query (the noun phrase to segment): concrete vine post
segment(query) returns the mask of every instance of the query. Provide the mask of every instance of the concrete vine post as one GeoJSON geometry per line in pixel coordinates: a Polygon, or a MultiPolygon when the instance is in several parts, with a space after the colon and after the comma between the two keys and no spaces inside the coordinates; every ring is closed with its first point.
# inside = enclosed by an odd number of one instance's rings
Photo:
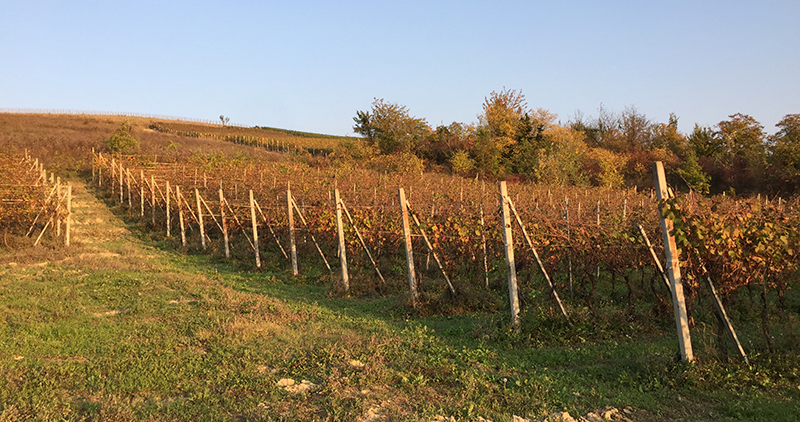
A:
{"type": "Polygon", "coordinates": [[[508,282],[510,306],[512,325],[516,331],[520,329],[520,320],[519,313],[520,313],[514,252],[512,228],[512,222],[510,212],[506,182],[501,180],[499,183],[499,198],[501,205],[501,210],[503,237],[508,282]]]}

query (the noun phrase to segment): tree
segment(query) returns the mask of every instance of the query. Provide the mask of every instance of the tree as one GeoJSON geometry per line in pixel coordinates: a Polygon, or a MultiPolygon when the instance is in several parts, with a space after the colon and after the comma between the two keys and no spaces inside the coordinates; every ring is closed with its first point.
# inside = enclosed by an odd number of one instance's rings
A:
{"type": "Polygon", "coordinates": [[[624,149],[629,152],[644,149],[650,146],[653,137],[652,132],[652,125],[645,115],[639,113],[634,106],[628,106],[622,113],[619,119],[619,125],[624,149]]]}
{"type": "Polygon", "coordinates": [[[105,141],[106,146],[110,152],[125,154],[130,154],[136,152],[140,146],[139,141],[130,132],[130,125],[124,121],[111,137],[105,141]]]}
{"type": "Polygon", "coordinates": [[[544,147],[539,151],[537,165],[535,171],[536,178],[539,182],[563,185],[570,184],[581,185],[587,182],[586,178],[582,171],[583,163],[587,148],[584,142],[585,136],[583,132],[568,128],[554,126],[543,133],[544,147]]]}
{"type": "MultiPolygon", "coordinates": [[[[721,146],[721,157],[718,162],[722,167],[722,181],[729,186],[739,191],[755,190],[759,189],[766,176],[767,155],[763,126],[752,117],[741,113],[729,115],[730,120],[722,121],[717,125],[718,130],[714,133],[721,146]]],[[[713,173],[712,177],[717,178],[713,173]]]]}
{"type": "Polygon", "coordinates": [[[678,132],[678,118],[674,113],[670,113],[668,124],[660,123],[652,125],[652,138],[648,148],[661,148],[666,149],[675,154],[681,156],[686,156],[688,147],[688,141],[686,137],[678,132]]]}
{"type": "Polygon", "coordinates": [[[717,138],[713,130],[707,127],[702,127],[695,123],[694,129],[688,138],[689,147],[693,150],[697,157],[706,157],[717,158],[722,155],[723,149],[722,144],[719,138],[717,138]]]}
{"type": "Polygon", "coordinates": [[[363,136],[369,144],[377,146],[382,154],[389,154],[397,152],[416,153],[421,142],[431,131],[424,119],[412,117],[405,106],[386,102],[382,99],[375,99],[372,105],[371,112],[359,111],[354,119],[355,124],[353,128],[355,132],[363,136]]]}
{"type": "Polygon", "coordinates": [[[800,114],[787,114],[780,122],[775,125],[780,129],[776,134],[770,137],[771,149],[770,161],[775,170],[774,177],[781,183],[785,185],[784,188],[793,191],[797,190],[800,186],[800,114]]]}
{"type": "Polygon", "coordinates": [[[488,128],[491,139],[499,151],[504,151],[517,142],[519,130],[519,121],[525,114],[524,110],[526,106],[525,98],[523,94],[514,90],[508,90],[504,89],[499,93],[492,91],[488,99],[486,97],[483,107],[483,113],[480,117],[482,124],[488,128]]]}
{"type": "Polygon", "coordinates": [[[730,120],[722,121],[718,124],[718,129],[717,134],[720,138],[721,144],[725,153],[747,159],[749,158],[762,157],[765,155],[765,147],[764,142],[765,134],[763,130],[763,126],[751,116],[739,113],[729,116],[730,120]]]}
{"type": "Polygon", "coordinates": [[[689,151],[682,167],[676,170],[677,174],[682,177],[691,188],[696,190],[701,193],[708,193],[710,186],[710,177],[704,173],[698,162],[694,151],[690,150],[689,151]]]}
{"type": "Polygon", "coordinates": [[[230,117],[227,117],[223,115],[221,115],[219,116],[222,123],[222,126],[224,126],[230,121],[230,117]]]}

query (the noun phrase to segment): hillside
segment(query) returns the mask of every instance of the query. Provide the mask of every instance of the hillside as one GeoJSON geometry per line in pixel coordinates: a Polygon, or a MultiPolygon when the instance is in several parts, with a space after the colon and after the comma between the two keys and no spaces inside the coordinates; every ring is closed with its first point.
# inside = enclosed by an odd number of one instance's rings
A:
{"type": "MultiPolygon", "coordinates": [[[[14,242],[0,247],[0,391],[0,420],[185,420],[498,421],[591,420],[673,421],[736,420],[791,421],[800,419],[800,294],[796,268],[772,266],[773,278],[753,279],[747,257],[737,257],[738,270],[716,278],[750,362],[744,363],[721,333],[707,293],[694,275],[698,266],[685,263],[696,363],[677,362],[677,343],[669,296],[634,229],[639,223],[657,240],[655,204],[649,192],[509,183],[510,192],[570,314],[570,322],[563,320],[535,262],[517,238],[522,327],[512,330],[508,313],[508,289],[495,186],[441,174],[397,173],[313,162],[303,153],[286,154],[223,140],[227,136],[280,138],[278,131],[105,117],[0,114],[0,153],[19,162],[24,150],[72,185],[73,243],[68,247],[50,230],[34,248],[22,228],[4,226],[14,242]],[[409,292],[397,189],[403,186],[421,224],[438,254],[426,249],[421,234],[413,235],[419,294],[415,301],[409,292]],[[350,290],[343,291],[332,192],[340,191],[353,216],[344,245],[351,271],[350,290]],[[125,122],[141,145],[136,154],[110,156],[104,142],[125,122]],[[293,276],[288,252],[293,229],[300,270],[293,276]],[[288,229],[287,198],[296,198],[294,228],[288,229]],[[254,263],[253,227],[259,232],[260,268],[254,263]],[[458,292],[450,293],[442,275],[446,270],[458,292]],[[327,270],[319,256],[327,256],[333,269],[327,270]],[[222,251],[230,235],[230,259],[222,251]],[[375,277],[374,264],[386,280],[375,277]]],[[[729,198],[716,203],[714,210],[762,225],[748,240],[795,246],[798,203],[731,202],[729,198]],[[764,220],[776,227],[767,240],[764,220]]],[[[787,248],[773,247],[767,260],[787,257],[787,248]]],[[[295,142],[318,138],[283,133],[295,142]]]]}

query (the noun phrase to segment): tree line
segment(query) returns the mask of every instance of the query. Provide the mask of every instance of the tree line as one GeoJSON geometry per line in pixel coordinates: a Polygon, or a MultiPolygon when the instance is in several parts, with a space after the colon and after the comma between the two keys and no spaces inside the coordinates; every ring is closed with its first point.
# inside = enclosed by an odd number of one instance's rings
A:
{"type": "Polygon", "coordinates": [[[425,168],[473,176],[478,174],[494,178],[519,178],[548,184],[609,186],[614,187],[651,185],[650,163],[661,160],[675,184],[708,193],[747,193],[762,192],[785,195],[795,194],[800,186],[800,114],[787,114],[776,126],[778,130],[774,135],[767,135],[762,124],[749,115],[738,113],[712,127],[696,125],[690,134],[679,133],[677,116],[671,114],[667,122],[652,121],[631,106],[616,114],[601,106],[597,117],[587,117],[578,112],[564,124],[557,120],[557,115],[541,108],[529,108],[524,95],[519,91],[505,89],[487,96],[477,123],[454,123],[432,127],[424,119],[412,116],[406,106],[375,99],[370,110],[356,112],[353,130],[363,138],[362,145],[344,144],[344,152],[364,158],[392,156],[397,160],[418,163],[409,167],[418,168],[424,163],[425,168]]]}

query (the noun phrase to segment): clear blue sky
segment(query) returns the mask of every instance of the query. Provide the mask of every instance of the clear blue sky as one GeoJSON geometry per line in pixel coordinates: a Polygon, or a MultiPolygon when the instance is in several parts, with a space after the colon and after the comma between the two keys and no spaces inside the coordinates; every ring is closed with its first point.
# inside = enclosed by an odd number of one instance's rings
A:
{"type": "Polygon", "coordinates": [[[596,116],[599,104],[616,113],[631,105],[652,120],[666,122],[671,111],[679,115],[681,131],[689,132],[695,123],[711,126],[738,112],[752,115],[770,134],[783,115],[800,111],[800,1],[427,1],[136,1],[84,1],[0,0],[0,108],[70,109],[136,112],[208,119],[229,116],[232,122],[342,135],[351,134],[355,111],[369,109],[374,97],[407,106],[413,116],[424,118],[432,125],[477,121],[485,97],[504,88],[521,90],[532,107],[549,109],[566,122],[578,109],[586,116],[596,116]]]}

